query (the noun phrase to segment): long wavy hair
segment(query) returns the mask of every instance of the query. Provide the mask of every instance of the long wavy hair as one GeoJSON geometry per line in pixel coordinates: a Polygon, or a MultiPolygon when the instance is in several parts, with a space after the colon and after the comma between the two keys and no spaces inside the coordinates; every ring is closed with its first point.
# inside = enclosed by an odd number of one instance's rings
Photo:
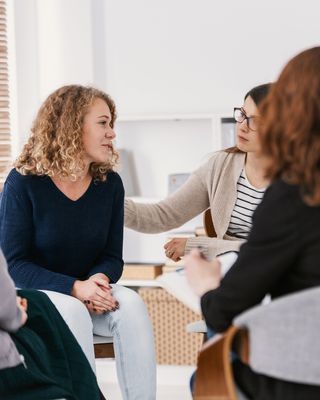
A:
{"type": "MultiPolygon", "coordinates": [[[[106,102],[111,112],[111,120],[110,125],[113,129],[116,117],[116,105],[109,95],[95,88],[76,85],[70,85],[59,88],[48,97],[40,108],[31,128],[31,134],[20,155],[13,166],[23,175],[57,176],[65,177],[75,180],[82,175],[85,168],[83,140],[83,124],[85,116],[95,100],[99,98],[106,102]]],[[[105,181],[108,171],[113,170],[118,160],[118,153],[113,149],[110,159],[105,163],[91,163],[89,170],[94,179],[105,181]]]]}
{"type": "Polygon", "coordinates": [[[281,73],[277,81],[272,87],[270,92],[261,107],[262,123],[259,132],[262,153],[266,156],[267,174],[271,180],[282,179],[288,183],[300,185],[305,203],[315,206],[320,204],[320,47],[315,47],[304,51],[290,60],[281,73]]]}
{"type": "MultiPolygon", "coordinates": [[[[249,97],[251,97],[257,107],[259,108],[261,103],[266,97],[270,89],[272,84],[270,83],[266,83],[255,87],[248,91],[244,97],[244,101],[249,97]]],[[[225,149],[225,152],[230,153],[242,153],[244,152],[237,147],[238,146],[235,146],[225,149]]]]}

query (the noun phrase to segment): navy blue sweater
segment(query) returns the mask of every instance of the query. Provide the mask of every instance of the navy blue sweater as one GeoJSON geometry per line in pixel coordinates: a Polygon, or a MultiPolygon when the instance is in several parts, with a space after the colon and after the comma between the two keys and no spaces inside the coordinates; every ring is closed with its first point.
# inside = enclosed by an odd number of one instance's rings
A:
{"type": "Polygon", "coordinates": [[[3,252],[7,260],[10,274],[17,287],[24,288],[45,289],[70,294],[75,280],[83,280],[99,272],[109,277],[111,282],[115,282],[121,277],[123,266],[122,254],[123,236],[123,212],[124,192],[122,182],[118,174],[112,171],[108,173],[106,182],[92,181],[86,192],[76,201],[71,200],[60,191],[49,177],[41,177],[32,175],[24,176],[13,169],[7,178],[2,195],[0,211],[0,241],[3,252]]]}

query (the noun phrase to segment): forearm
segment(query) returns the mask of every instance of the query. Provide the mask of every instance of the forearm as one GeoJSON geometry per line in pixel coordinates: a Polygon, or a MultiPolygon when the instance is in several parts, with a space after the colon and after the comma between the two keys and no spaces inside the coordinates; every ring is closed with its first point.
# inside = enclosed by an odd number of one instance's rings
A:
{"type": "Polygon", "coordinates": [[[242,244],[245,243],[245,240],[229,240],[225,239],[211,238],[204,236],[200,237],[196,237],[188,238],[185,249],[185,254],[188,254],[192,249],[197,248],[201,248],[201,251],[208,260],[211,260],[218,255],[222,253],[230,251],[234,251],[238,252],[242,244]]]}
{"type": "Polygon", "coordinates": [[[27,289],[49,290],[59,292],[65,294],[70,294],[75,280],[76,278],[67,275],[54,272],[47,269],[34,263],[25,261],[9,263],[9,271],[17,287],[27,289]]]}
{"type": "Polygon", "coordinates": [[[208,191],[204,179],[204,174],[201,167],[201,174],[198,170],[194,172],[183,186],[170,196],[160,202],[151,204],[146,204],[136,203],[128,199],[125,200],[125,227],[146,233],[158,233],[179,227],[209,207],[208,191]]]}
{"type": "Polygon", "coordinates": [[[93,267],[88,275],[88,278],[96,274],[102,274],[106,277],[107,277],[110,283],[116,283],[120,278],[122,274],[123,268],[123,261],[119,259],[117,260],[112,259],[108,260],[105,260],[98,264],[93,267]]]}
{"type": "MultiPolygon", "coordinates": [[[[125,227],[144,233],[158,233],[173,229],[179,226],[176,213],[171,213],[167,211],[166,205],[162,206],[161,203],[146,204],[142,203],[136,203],[129,199],[125,199],[125,227]]],[[[180,225],[183,223],[182,221],[180,225]]]]}

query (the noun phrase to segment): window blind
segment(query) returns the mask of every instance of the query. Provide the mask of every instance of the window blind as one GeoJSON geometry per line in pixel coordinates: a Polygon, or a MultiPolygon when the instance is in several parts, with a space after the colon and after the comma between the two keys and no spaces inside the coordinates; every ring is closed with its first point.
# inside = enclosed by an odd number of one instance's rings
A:
{"type": "Polygon", "coordinates": [[[8,171],[8,167],[11,160],[11,145],[10,130],[9,97],[8,65],[7,29],[6,6],[6,0],[0,0],[0,190],[1,190],[8,171]]]}

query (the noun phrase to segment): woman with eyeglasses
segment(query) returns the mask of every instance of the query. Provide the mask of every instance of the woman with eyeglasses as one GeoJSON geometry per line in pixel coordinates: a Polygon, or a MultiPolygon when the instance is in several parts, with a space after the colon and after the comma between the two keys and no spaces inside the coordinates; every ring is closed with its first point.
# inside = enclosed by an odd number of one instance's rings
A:
{"type": "Polygon", "coordinates": [[[178,262],[183,255],[200,246],[205,256],[209,258],[228,251],[238,251],[241,244],[246,240],[252,224],[252,215],[256,207],[261,201],[268,184],[260,157],[257,153],[258,147],[258,124],[259,114],[258,107],[269,91],[271,84],[267,83],[253,88],[245,95],[243,107],[234,108],[234,117],[236,121],[236,146],[216,153],[202,166],[193,172],[185,184],[171,196],[157,203],[151,204],[142,204],[136,203],[129,199],[125,199],[125,227],[146,233],[158,233],[179,227],[210,207],[213,222],[217,237],[213,238],[204,237],[180,238],[175,238],[164,245],[166,257],[178,262]]]}

